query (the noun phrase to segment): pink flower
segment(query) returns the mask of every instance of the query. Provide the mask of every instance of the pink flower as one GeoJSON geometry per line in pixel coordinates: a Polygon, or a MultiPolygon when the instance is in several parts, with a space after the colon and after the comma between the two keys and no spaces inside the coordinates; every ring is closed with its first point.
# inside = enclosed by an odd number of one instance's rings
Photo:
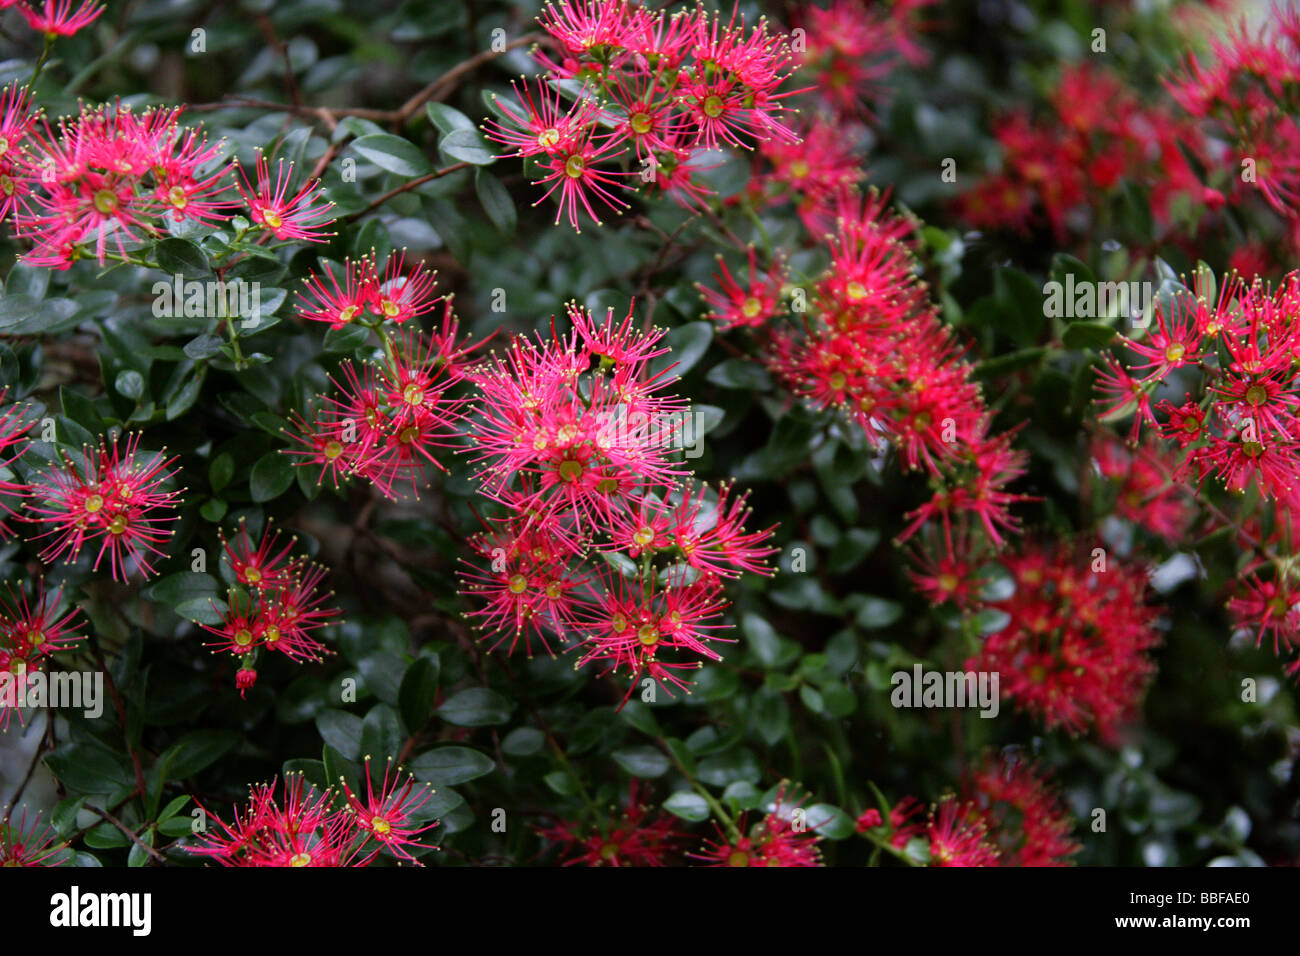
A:
{"type": "Polygon", "coordinates": [[[414,837],[438,825],[436,821],[420,826],[415,817],[434,795],[427,783],[417,790],[414,777],[408,774],[403,781],[400,767],[390,784],[391,756],[387,761],[381,786],[376,793],[371,768],[371,757],[367,755],[364,762],[365,798],[360,797],[344,782],[343,787],[356,828],[374,841],[374,848],[358,865],[366,865],[386,849],[395,856],[420,866],[407,848],[412,846],[423,847],[414,837]]]}
{"type": "Polygon", "coordinates": [[[242,169],[239,170],[241,180],[240,193],[251,211],[251,218],[279,240],[296,240],[321,243],[331,234],[324,232],[321,227],[333,221],[333,203],[325,199],[319,179],[305,182],[293,195],[288,195],[294,165],[279,159],[274,183],[271,178],[265,156],[259,152],[256,163],[256,189],[244,175],[242,169]]]}
{"type": "Polygon", "coordinates": [[[158,546],[172,536],[167,526],[179,518],[180,491],[163,491],[163,486],[175,478],[169,467],[176,459],[165,459],[161,453],[150,453],[138,459],[139,432],[127,438],[123,449],[116,440],[101,442],[97,450],[84,449],[80,466],[67,457],[30,485],[29,521],[52,525],[36,539],[53,537],[40,558],[48,563],[63,557],[70,562],[77,558],[86,544],[99,544],[93,567],[96,571],[107,553],[113,580],[125,580],[133,570],[146,577],[153,574],[152,556],[167,556],[158,546]]]}
{"type": "Polygon", "coordinates": [[[98,18],[104,12],[104,5],[85,0],[74,11],[73,6],[74,0],[45,0],[41,8],[34,8],[25,3],[18,3],[17,10],[31,28],[44,33],[48,36],[71,36],[98,18]]]}

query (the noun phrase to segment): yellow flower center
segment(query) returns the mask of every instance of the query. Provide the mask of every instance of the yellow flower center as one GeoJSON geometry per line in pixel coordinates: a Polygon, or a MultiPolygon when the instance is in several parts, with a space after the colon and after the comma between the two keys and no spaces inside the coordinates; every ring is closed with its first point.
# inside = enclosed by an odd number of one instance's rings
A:
{"type": "Polygon", "coordinates": [[[234,640],[237,645],[241,647],[247,647],[253,642],[253,634],[246,628],[241,628],[234,636],[234,640]]]}
{"type": "Polygon", "coordinates": [[[521,574],[516,573],[509,578],[507,585],[510,592],[517,595],[523,593],[527,588],[527,579],[521,574]]]}
{"type": "Polygon", "coordinates": [[[649,132],[652,126],[652,119],[650,115],[644,112],[637,112],[630,117],[629,124],[633,131],[638,135],[644,135],[649,132]]]}
{"type": "Polygon", "coordinates": [[[94,494],[87,497],[84,504],[86,512],[93,514],[101,510],[104,503],[103,496],[94,494]]]}
{"type": "Polygon", "coordinates": [[[340,310],[338,317],[338,321],[343,324],[349,323],[360,309],[355,305],[350,305],[340,310]]]}
{"type": "Polygon", "coordinates": [[[253,584],[259,583],[262,578],[262,574],[258,568],[250,566],[245,569],[244,575],[247,582],[253,584]]]}
{"type": "Polygon", "coordinates": [[[424,403],[425,396],[423,390],[416,384],[412,383],[407,385],[403,392],[403,398],[409,405],[418,406],[424,403]]]}
{"type": "Polygon", "coordinates": [[[538,145],[544,149],[548,149],[556,144],[560,138],[560,134],[558,130],[554,128],[548,128],[540,133],[537,138],[538,145]]]}
{"type": "Polygon", "coordinates": [[[323,453],[329,460],[335,460],[343,453],[344,449],[342,444],[336,440],[331,440],[324,446],[323,453]]]}
{"type": "Polygon", "coordinates": [[[1167,361],[1176,362],[1180,361],[1184,356],[1186,352],[1185,346],[1180,343],[1173,343],[1168,346],[1165,353],[1167,361]]]}
{"type": "Polygon", "coordinates": [[[650,544],[655,538],[655,530],[648,525],[644,525],[634,533],[633,538],[634,543],[640,547],[644,547],[650,544]]]}
{"type": "Polygon", "coordinates": [[[747,318],[752,319],[759,315],[762,310],[762,303],[755,297],[749,297],[744,302],[742,306],[742,314],[747,318]]]}
{"type": "Polygon", "coordinates": [[[101,189],[94,194],[93,200],[93,204],[98,212],[105,215],[109,215],[115,211],[118,205],[118,198],[116,194],[110,190],[106,189],[101,189]]]}
{"type": "Polygon", "coordinates": [[[862,283],[855,280],[849,283],[846,288],[847,297],[852,301],[859,301],[867,296],[867,289],[862,283]]]}
{"type": "Polygon", "coordinates": [[[659,635],[657,627],[649,622],[640,626],[637,632],[638,640],[644,645],[648,646],[656,644],[659,639],[659,635]]]}
{"type": "Polygon", "coordinates": [[[560,463],[557,470],[561,479],[566,482],[574,482],[582,476],[583,472],[583,467],[581,463],[575,460],[567,459],[560,463]]]}
{"type": "Polygon", "coordinates": [[[184,209],[188,203],[188,198],[183,188],[179,186],[174,186],[169,190],[168,197],[169,201],[176,209],[184,209]]]}
{"type": "Polygon", "coordinates": [[[292,857],[290,864],[291,867],[305,867],[310,865],[312,859],[310,854],[303,852],[305,853],[299,853],[292,857]]]}
{"type": "Polygon", "coordinates": [[[127,530],[128,524],[127,516],[120,514],[112,518],[107,530],[114,535],[121,535],[127,530]]]}
{"type": "Polygon", "coordinates": [[[711,95],[705,99],[702,107],[705,114],[711,118],[716,118],[721,115],[725,108],[725,104],[722,98],[716,95],[711,95]]]}
{"type": "Polygon", "coordinates": [[[261,211],[264,224],[272,229],[279,229],[283,225],[283,221],[280,215],[273,210],[267,207],[263,207],[261,211]]]}
{"type": "Polygon", "coordinates": [[[570,177],[575,179],[580,178],[584,175],[585,169],[585,160],[580,156],[574,155],[567,160],[565,166],[565,173],[570,177]]]}
{"type": "Polygon", "coordinates": [[[265,639],[268,644],[273,644],[277,643],[281,636],[281,632],[277,625],[271,625],[266,628],[264,635],[265,639]]]}
{"type": "Polygon", "coordinates": [[[389,822],[380,818],[375,818],[372,823],[372,831],[381,836],[385,836],[389,834],[392,828],[389,822]]]}
{"type": "Polygon", "coordinates": [[[735,867],[746,867],[750,864],[748,854],[738,850],[732,852],[728,859],[728,865],[735,867]]]}
{"type": "Polygon", "coordinates": [[[802,179],[807,177],[810,171],[810,167],[808,163],[801,159],[792,161],[789,168],[792,178],[797,179],[802,179]]]}
{"type": "Polygon", "coordinates": [[[1268,399],[1268,391],[1261,385],[1252,385],[1245,393],[1246,401],[1253,405],[1258,406],[1265,403],[1268,399]]]}

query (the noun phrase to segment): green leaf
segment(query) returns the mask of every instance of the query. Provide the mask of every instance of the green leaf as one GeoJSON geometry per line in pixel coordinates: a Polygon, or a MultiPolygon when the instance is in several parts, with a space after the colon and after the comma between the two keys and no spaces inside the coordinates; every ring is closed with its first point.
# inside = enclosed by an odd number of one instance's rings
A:
{"type": "Polygon", "coordinates": [[[545,742],[545,736],[543,732],[534,727],[519,727],[512,731],[502,740],[501,747],[503,752],[512,756],[527,756],[537,753],[543,746],[545,742]]]}
{"type": "Polygon", "coordinates": [[[903,610],[902,606],[896,602],[875,597],[868,596],[862,601],[855,618],[858,625],[867,629],[877,629],[886,627],[894,623],[902,616],[903,610]]]}
{"type": "Polygon", "coordinates": [[[294,469],[288,457],[278,451],[265,453],[254,465],[250,477],[250,495],[255,502],[262,503],[275,499],[288,490],[294,479],[294,469]]]}
{"type": "Polygon", "coordinates": [[[433,124],[442,134],[446,135],[460,129],[476,130],[476,123],[463,113],[445,104],[436,102],[431,102],[426,105],[426,113],[433,124]]]}
{"type": "Polygon", "coordinates": [[[404,722],[413,733],[423,727],[430,717],[438,686],[439,669],[437,659],[428,657],[419,657],[407,670],[402,679],[398,697],[400,709],[404,722]]]}
{"type": "Polygon", "coordinates": [[[189,240],[173,237],[159,241],[154,248],[154,256],[159,269],[171,276],[179,274],[188,279],[204,276],[211,273],[207,257],[199,246],[189,240]]]}
{"type": "Polygon", "coordinates": [[[697,364],[707,351],[713,336],[713,326],[711,322],[697,321],[671,329],[665,338],[665,344],[670,347],[671,351],[654,359],[651,364],[651,375],[655,375],[671,367],[670,374],[679,378],[684,375],[697,364]]]}
{"type": "Polygon", "coordinates": [[[135,777],[129,761],[126,757],[97,742],[91,741],[79,741],[62,744],[44,758],[45,764],[59,781],[67,788],[82,793],[111,794],[121,788],[134,786],[135,777]]]}
{"type": "Polygon", "coordinates": [[[214,763],[239,742],[239,735],[230,730],[206,729],[191,732],[182,737],[174,746],[174,753],[167,766],[168,779],[183,779],[193,776],[214,763]]]}
{"type": "Polygon", "coordinates": [[[103,426],[103,419],[96,410],[92,400],[66,387],[61,387],[59,391],[59,400],[64,415],[94,433],[98,433],[103,426]]]}
{"type": "Polygon", "coordinates": [[[210,358],[219,353],[224,343],[221,337],[209,333],[205,333],[189,341],[183,348],[184,354],[190,358],[199,361],[210,358]]]}
{"type": "Polygon", "coordinates": [[[698,779],[703,782],[712,786],[723,787],[738,781],[756,784],[762,776],[762,769],[753,753],[746,748],[736,748],[725,753],[705,758],[700,761],[698,767],[698,779]]]}
{"type": "Polygon", "coordinates": [[[235,464],[233,455],[228,452],[223,452],[213,458],[209,466],[209,480],[213,492],[218,493],[227,485],[233,476],[235,464]]]}
{"type": "Polygon", "coordinates": [[[492,772],[496,766],[492,759],[479,751],[464,746],[445,746],[420,754],[408,762],[406,766],[419,780],[427,782],[436,787],[457,785],[482,777],[492,772]]]}
{"type": "Polygon", "coordinates": [[[724,361],[710,369],[706,377],[709,382],[723,388],[752,391],[762,391],[770,389],[772,384],[770,376],[762,366],[751,360],[746,359],[732,358],[724,361]]]}
{"type": "Polygon", "coordinates": [[[998,328],[1022,345],[1032,344],[1046,323],[1046,318],[1042,290],[1026,273],[1008,267],[997,267],[994,278],[994,296],[999,312],[996,324],[998,328]]]}
{"type": "Polygon", "coordinates": [[[437,713],[447,722],[464,727],[486,726],[505,723],[509,718],[512,706],[508,700],[499,693],[488,688],[470,688],[459,692],[447,700],[437,709],[437,713]]]}
{"type": "Polygon", "coordinates": [[[833,840],[842,840],[854,835],[856,831],[856,822],[850,815],[840,808],[829,804],[819,803],[806,808],[805,819],[809,828],[823,836],[833,840]]]}
{"type": "Polygon", "coordinates": [[[368,655],[358,661],[358,668],[362,674],[367,688],[385,703],[395,707],[400,705],[400,690],[407,667],[406,661],[399,655],[390,651],[381,650],[368,655]]]}
{"type": "Polygon", "coordinates": [[[198,597],[214,597],[219,589],[218,581],[210,575],[202,572],[182,571],[163,577],[150,586],[146,594],[149,600],[169,606],[174,607],[185,601],[198,597]]]}
{"type": "Polygon", "coordinates": [[[667,772],[671,764],[670,758],[657,748],[648,745],[622,748],[611,753],[614,761],[628,773],[634,776],[644,778],[652,778],[660,776],[667,772]]]}
{"type": "Polygon", "coordinates": [[[1067,349],[1101,348],[1109,344],[1116,337],[1116,331],[1111,327],[1102,323],[1077,321],[1070,324],[1064,332],[1062,342],[1067,349]]]}
{"type": "Polygon", "coordinates": [[[315,722],[317,729],[325,743],[348,759],[355,760],[359,758],[361,749],[362,719],[350,713],[335,709],[328,709],[317,715],[315,722]]]}
{"type": "Polygon", "coordinates": [[[764,666],[769,667],[775,666],[780,657],[780,638],[767,620],[751,612],[747,612],[742,616],[741,627],[755,655],[764,666]]]}
{"type": "Polygon", "coordinates": [[[421,150],[408,140],[388,133],[374,133],[357,138],[350,146],[364,158],[385,170],[409,178],[422,176],[433,172],[433,167],[421,150]]]}
{"type": "Polygon", "coordinates": [[[517,215],[514,203],[509,193],[497,178],[480,167],[476,172],[475,179],[476,193],[488,217],[499,231],[507,235],[513,234],[517,224],[517,215]]]}
{"type": "Polygon", "coordinates": [[[117,392],[127,398],[138,401],[144,393],[144,377],[136,370],[124,370],[117,375],[114,382],[114,387],[117,392]]]}
{"type": "Polygon", "coordinates": [[[367,714],[362,723],[360,742],[362,756],[374,757],[379,766],[383,764],[385,758],[397,758],[400,754],[402,746],[402,736],[396,712],[389,705],[381,703],[374,706],[367,714]]]}
{"type": "Polygon", "coordinates": [[[710,815],[710,809],[706,800],[698,794],[692,791],[680,791],[671,795],[662,805],[664,809],[681,819],[693,823],[698,823],[707,820],[710,815]]]}
{"type": "Polygon", "coordinates": [[[349,324],[337,329],[328,329],[324,337],[324,350],[333,353],[340,353],[351,352],[364,345],[370,333],[369,329],[363,325],[349,324]]]}
{"type": "Polygon", "coordinates": [[[497,158],[476,129],[458,129],[444,136],[439,144],[440,150],[448,157],[454,160],[480,166],[492,164],[497,158]]]}

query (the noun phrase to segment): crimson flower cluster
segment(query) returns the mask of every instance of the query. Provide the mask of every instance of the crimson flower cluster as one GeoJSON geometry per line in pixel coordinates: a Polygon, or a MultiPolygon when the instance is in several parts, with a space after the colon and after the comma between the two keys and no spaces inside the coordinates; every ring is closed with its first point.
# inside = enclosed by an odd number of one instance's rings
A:
{"type": "MultiPolygon", "coordinates": [[[[455,447],[465,400],[451,396],[450,391],[464,376],[467,360],[474,347],[459,340],[459,323],[447,298],[440,327],[426,334],[414,326],[402,332],[381,331],[385,354],[382,364],[341,362],[338,374],[329,376],[334,390],[320,396],[320,403],[303,414],[293,413],[288,436],[295,444],[284,452],[295,457],[298,467],[319,468],[318,483],[328,476],[335,489],[355,475],[366,479],[386,497],[396,500],[401,486],[409,484],[415,498],[427,467],[447,470],[438,457],[439,450],[455,447]]],[[[411,288],[425,274],[418,271],[411,276],[371,287],[382,318],[373,323],[376,327],[389,317],[398,322],[424,311],[423,293],[411,288]]]]}
{"type": "Polygon", "coordinates": [[[1300,109],[1300,11],[1292,5],[1275,5],[1253,33],[1243,22],[1221,39],[1212,40],[1212,55],[1207,61],[1191,53],[1182,71],[1165,82],[1176,102],[1211,135],[1233,145],[1231,166],[1237,168],[1244,158],[1253,164],[1252,176],[1236,175],[1228,201],[1243,204],[1258,194],[1288,225],[1292,253],[1300,248],[1300,109]]]}
{"type": "MultiPolygon", "coordinates": [[[[26,501],[22,521],[46,526],[44,531],[29,540],[49,540],[39,557],[43,562],[76,561],[87,546],[96,550],[92,569],[97,571],[106,557],[113,580],[125,580],[134,572],[146,578],[154,574],[153,560],[166,556],[159,546],[171,537],[170,524],[178,519],[181,491],[164,489],[174,480],[173,461],[160,452],[139,453],[140,433],[125,437],[101,438],[98,447],[83,449],[79,463],[66,454],[26,482],[0,482],[0,492],[21,496],[26,501]]],[[[23,455],[32,423],[12,407],[0,415],[0,451],[17,448],[13,460],[23,455]]]]}
{"type": "Polygon", "coordinates": [[[1072,819],[1049,783],[1048,775],[1031,762],[1008,754],[998,758],[986,757],[975,769],[961,797],[948,793],[928,809],[914,796],[905,797],[890,810],[888,822],[877,809],[868,809],[857,820],[858,831],[880,841],[886,841],[895,851],[905,851],[913,841],[919,841],[928,853],[928,865],[940,867],[1046,867],[1067,866],[1082,847],[1071,838],[1072,819]]]}
{"type": "Polygon", "coordinates": [[[735,833],[728,835],[719,827],[719,840],[705,841],[700,851],[688,855],[710,866],[744,867],[755,866],[784,867],[818,867],[823,865],[818,847],[821,838],[815,828],[826,821],[808,819],[801,805],[802,801],[787,800],[784,783],[777,794],[773,807],[751,826],[746,813],[737,820],[735,833]]]}
{"type": "Polygon", "coordinates": [[[917,11],[933,4],[936,0],[898,0],[884,9],[870,9],[860,0],[833,0],[825,7],[809,4],[795,9],[796,25],[803,33],[794,49],[818,99],[818,106],[842,122],[872,118],[872,104],[880,95],[881,80],[903,62],[920,67],[929,61],[928,53],[916,42],[917,11]]]}
{"type": "Polygon", "coordinates": [[[341,794],[332,788],[322,790],[306,782],[301,774],[286,774],[282,799],[277,793],[278,780],[250,787],[250,800],[242,811],[236,810],[230,825],[215,817],[219,830],[210,827],[195,845],[184,846],[187,851],[229,867],[367,867],[385,852],[401,861],[421,865],[411,850],[425,847],[415,838],[438,824],[422,822],[421,811],[434,794],[427,784],[418,787],[414,778],[388,763],[377,788],[368,757],[364,769],[366,780],[363,795],[356,792],[344,781],[341,794]]]}
{"type": "Polygon", "coordinates": [[[1090,458],[1100,477],[1114,488],[1114,515],[1144,529],[1171,545],[1176,545],[1194,522],[1197,512],[1184,489],[1169,479],[1177,464],[1172,451],[1148,436],[1140,446],[1131,448],[1116,436],[1107,433],[1096,436],[1090,448],[1090,458]]]}
{"type": "Polygon", "coordinates": [[[5,682],[0,685],[0,729],[7,729],[11,717],[16,715],[21,723],[24,715],[19,704],[33,678],[49,655],[71,648],[82,639],[76,632],[78,609],[63,610],[62,590],[47,595],[43,581],[37,580],[34,598],[30,598],[21,587],[7,586],[7,597],[0,597],[0,675],[5,675],[5,682]]]}
{"type": "Polygon", "coordinates": [[[96,20],[104,11],[106,5],[89,0],[74,4],[74,0],[41,0],[35,4],[22,0],[0,0],[0,10],[12,8],[19,14],[28,27],[45,35],[48,41],[57,37],[73,35],[96,20]]]}
{"type": "MultiPolygon", "coordinates": [[[[1212,477],[1231,492],[1250,493],[1270,513],[1267,532],[1245,520],[1236,534],[1242,548],[1259,554],[1243,568],[1247,577],[1228,606],[1239,626],[1255,631],[1259,643],[1270,637],[1278,654],[1300,648],[1300,599],[1291,565],[1275,552],[1291,553],[1300,498],[1300,329],[1293,320],[1300,307],[1300,273],[1291,273],[1276,287],[1229,277],[1215,297],[1209,273],[1200,270],[1193,281],[1193,293],[1156,301],[1154,326],[1141,341],[1124,340],[1121,356],[1109,355],[1097,379],[1099,411],[1104,421],[1133,416],[1128,439],[1136,443],[1144,425],[1154,433],[1173,462],[1166,475],[1172,487],[1196,492],[1212,477]],[[1194,372],[1201,373],[1196,398],[1186,388],[1197,381],[1194,372]],[[1164,394],[1176,395],[1183,388],[1182,402],[1159,397],[1164,394]]],[[[1300,675],[1300,664],[1292,661],[1287,671],[1300,675]]]]}
{"type": "Polygon", "coordinates": [[[1171,104],[1146,102],[1112,73],[1089,63],[1064,66],[1050,97],[1051,116],[1036,119],[1023,109],[998,118],[993,131],[1002,152],[1001,168],[983,177],[956,201],[962,220],[983,228],[1006,228],[1025,233],[1045,221],[1059,241],[1087,232],[1096,196],[1110,194],[1126,182],[1148,184],[1151,209],[1159,226],[1170,225],[1175,198],[1183,197],[1212,206],[1222,206],[1224,196],[1203,186],[1179,144],[1206,160],[1211,147],[1197,129],[1177,116],[1171,104]]]}
{"type": "Polygon", "coordinates": [[[187,222],[211,226],[230,222],[242,206],[226,194],[236,186],[253,222],[279,240],[321,241],[326,235],[320,227],[331,218],[332,203],[324,200],[317,180],[292,191],[292,165],[280,161],[273,176],[264,155],[257,157],[255,183],[243,177],[235,184],[221,144],[209,144],[201,129],[180,126],[181,108],[151,108],[138,115],[127,105],[83,106],[79,115],[58,121],[57,132],[34,111],[28,90],[13,85],[0,94],[0,218],[11,217],[15,233],[31,241],[33,248],[22,257],[27,264],[63,270],[82,258],[92,257],[102,265],[107,258],[129,259],[129,247],[166,235],[169,229],[187,222]]]}
{"type": "Polygon", "coordinates": [[[485,128],[489,137],[512,148],[506,155],[530,158],[542,175],[536,184],[548,187],[543,199],[558,193],[557,224],[563,215],[579,230],[580,211],[600,224],[592,199],[617,212],[629,205],[618,193],[634,189],[638,180],[653,194],[667,196],[686,207],[700,207],[708,191],[695,177],[709,162],[704,153],[726,147],[750,148],[755,142],[798,140],[797,135],[786,122],[786,99],[798,92],[781,89],[796,66],[787,37],[770,34],[766,20],[749,29],[734,11],[728,20],[701,7],[687,11],[653,10],[625,0],[559,0],[546,6],[538,21],[552,39],[557,55],[536,54],[549,75],[516,87],[518,104],[496,101],[505,123],[490,121],[485,128]]]}
{"type": "Polygon", "coordinates": [[[243,697],[258,679],[256,668],[260,652],[280,653],[295,661],[319,660],[329,652],[312,634],[330,623],[341,611],[325,604],[334,594],[319,589],[328,572],[325,567],[311,564],[302,556],[291,556],[296,538],[281,545],[281,532],[267,530],[255,545],[243,520],[233,541],[223,538],[223,561],[235,585],[228,590],[224,605],[212,604],[221,621],[219,625],[200,625],[217,639],[207,644],[215,653],[228,652],[240,660],[235,683],[243,697]]]}
{"type": "Polygon", "coordinates": [[[1131,720],[1155,666],[1148,653],[1159,641],[1156,610],[1145,605],[1146,572],[1101,552],[1076,554],[1063,546],[1029,544],[1000,558],[1014,582],[1014,592],[1004,598],[986,600],[985,606],[1007,616],[1001,628],[987,635],[978,653],[966,663],[966,670],[999,674],[1001,696],[1042,722],[1048,730],[1060,728],[1074,735],[1092,729],[1103,741],[1114,742],[1123,726],[1131,720]]]}
{"type": "Polygon", "coordinates": [[[746,572],[767,574],[763,559],[776,550],[764,544],[772,531],[746,532],[746,496],[728,486],[712,489],[689,480],[675,454],[691,415],[683,401],[663,392],[672,381],[671,366],[655,372],[651,363],[668,353],[661,330],[636,329],[631,311],[620,322],[610,309],[602,322],[577,305],[568,307],[571,332],[514,338],[504,355],[495,355],[469,373],[479,393],[469,430],[482,493],[504,508],[470,544],[487,568],[464,573],[464,589],[484,603],[471,614],[486,635],[498,634],[494,648],[508,638],[513,652],[521,636],[530,655],[535,637],[549,653],[551,639],[577,642],[580,666],[593,662],[608,671],[687,688],[679,673],[700,667],[700,658],[721,659],[710,644],[722,639],[723,581],[746,572]]]}
{"type": "Polygon", "coordinates": [[[60,856],[67,845],[66,841],[59,839],[53,827],[48,824],[42,824],[38,813],[28,827],[25,810],[17,822],[13,821],[11,808],[0,822],[0,868],[13,867],[45,867],[58,865],[60,856]]]}
{"type": "Polygon", "coordinates": [[[431,311],[442,298],[434,293],[437,284],[436,274],[419,261],[408,273],[405,269],[405,252],[387,257],[383,268],[379,268],[376,252],[355,262],[348,260],[342,265],[342,283],[334,271],[325,270],[322,278],[313,271],[305,282],[306,288],[300,295],[298,314],[307,320],[327,323],[331,329],[340,329],[352,323],[371,324],[388,321],[398,325],[431,311]]]}
{"type": "Polygon", "coordinates": [[[629,786],[628,807],[620,813],[611,812],[607,821],[595,828],[570,821],[558,820],[550,826],[537,828],[538,834],[556,846],[564,857],[563,865],[628,867],[633,866],[658,867],[665,866],[680,856],[681,846],[689,835],[679,829],[673,817],[655,811],[652,806],[641,799],[638,782],[634,777],[629,786]]]}
{"type": "MultiPolygon", "coordinates": [[[[1005,490],[1024,470],[1025,455],[1011,448],[1009,435],[990,432],[991,416],[949,326],[943,323],[916,273],[911,224],[888,212],[884,198],[874,192],[862,198],[843,191],[837,201],[837,233],[829,239],[830,268],[814,281],[800,325],[780,326],[772,333],[764,360],[794,393],[818,409],[836,409],[856,425],[876,448],[892,445],[906,468],[925,470],[935,490],[930,500],[909,514],[899,542],[910,539],[925,527],[935,531],[945,562],[962,562],[976,550],[980,534],[984,542],[999,547],[1019,526],[1009,507],[1025,497],[1005,490]]],[[[723,289],[734,311],[722,314],[735,322],[737,302],[741,319],[759,303],[758,314],[776,279],[771,273],[752,277],[748,289],[723,289]]]]}

